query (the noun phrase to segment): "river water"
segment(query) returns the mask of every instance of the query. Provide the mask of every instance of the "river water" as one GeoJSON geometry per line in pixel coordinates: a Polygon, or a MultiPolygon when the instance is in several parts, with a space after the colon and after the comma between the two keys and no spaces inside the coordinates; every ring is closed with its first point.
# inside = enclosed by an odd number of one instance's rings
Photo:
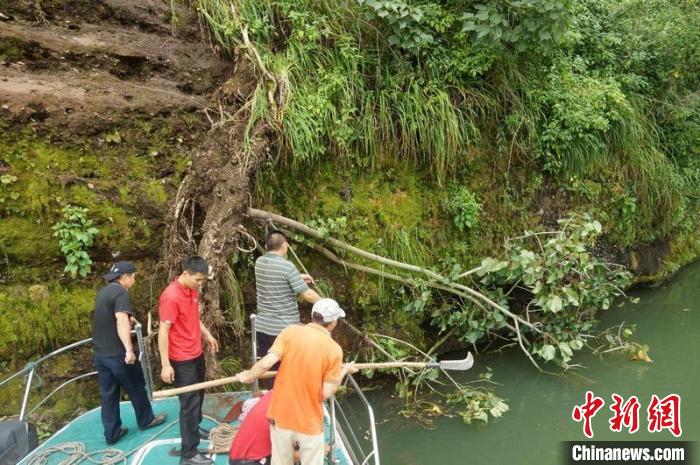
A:
{"type": "Polygon", "coordinates": [[[584,403],[586,390],[590,390],[606,401],[605,405],[593,419],[594,440],[673,440],[673,435],[668,430],[652,433],[647,432],[647,410],[652,394],[663,397],[674,392],[681,396],[681,440],[694,441],[700,439],[700,262],[685,268],[671,281],[657,288],[636,290],[631,294],[640,298],[639,304],[626,304],[598,314],[601,329],[625,322],[637,325],[634,340],[649,345],[652,363],[634,362],[623,356],[608,356],[603,359],[590,353],[579,355],[573,361],[586,366],[578,372],[591,380],[575,376],[553,376],[539,373],[517,349],[511,349],[502,354],[478,355],[474,368],[459,379],[465,381],[473,380],[489,366],[494,370],[493,380],[503,384],[495,387],[496,393],[508,401],[510,412],[486,425],[465,425],[457,418],[441,418],[435,423],[436,429],[428,430],[396,414],[401,405],[389,396],[390,391],[370,393],[370,398],[377,416],[382,465],[484,464],[489,465],[508,464],[535,465],[562,464],[560,441],[585,440],[581,423],[574,422],[571,417],[573,407],[584,403]],[[609,409],[613,392],[626,399],[635,394],[642,405],[639,412],[640,428],[635,434],[610,432],[608,421],[613,413],[609,409]]]}

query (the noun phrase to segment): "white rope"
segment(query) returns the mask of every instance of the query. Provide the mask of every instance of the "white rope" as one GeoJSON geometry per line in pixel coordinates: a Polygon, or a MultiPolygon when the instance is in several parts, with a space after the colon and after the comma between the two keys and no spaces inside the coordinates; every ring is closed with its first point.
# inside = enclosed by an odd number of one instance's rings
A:
{"type": "Polygon", "coordinates": [[[238,431],[238,428],[225,423],[219,423],[216,427],[212,428],[210,432],[209,438],[212,444],[213,451],[216,453],[227,453],[230,451],[233,440],[238,431]]]}
{"type": "Polygon", "coordinates": [[[179,423],[179,419],[170,423],[157,433],[141,443],[129,452],[125,452],[119,449],[113,448],[99,450],[92,452],[87,452],[85,444],[81,442],[65,442],[43,449],[39,452],[32,454],[28,461],[28,465],[48,465],[50,457],[55,454],[60,453],[69,456],[57,464],[59,465],[77,465],[86,461],[96,465],[116,465],[121,464],[126,465],[128,457],[137,451],[145,444],[155,439],[166,431],[175,424],[179,423]]]}
{"type": "Polygon", "coordinates": [[[111,448],[87,453],[85,443],[79,442],[65,442],[54,446],[49,447],[32,456],[29,461],[29,465],[48,465],[50,456],[56,453],[61,453],[69,456],[65,459],[60,461],[58,465],[72,465],[81,463],[87,461],[97,465],[109,465],[126,464],[127,454],[122,450],[111,448]]]}

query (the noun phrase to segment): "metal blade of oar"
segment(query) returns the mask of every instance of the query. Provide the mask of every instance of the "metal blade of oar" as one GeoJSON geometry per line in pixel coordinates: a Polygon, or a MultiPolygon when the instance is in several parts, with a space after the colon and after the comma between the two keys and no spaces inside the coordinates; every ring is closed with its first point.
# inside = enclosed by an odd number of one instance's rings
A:
{"type": "Polygon", "coordinates": [[[428,367],[440,368],[444,370],[457,371],[464,371],[468,370],[473,366],[474,360],[472,354],[468,353],[467,357],[461,360],[443,360],[439,362],[428,363],[428,367]]]}

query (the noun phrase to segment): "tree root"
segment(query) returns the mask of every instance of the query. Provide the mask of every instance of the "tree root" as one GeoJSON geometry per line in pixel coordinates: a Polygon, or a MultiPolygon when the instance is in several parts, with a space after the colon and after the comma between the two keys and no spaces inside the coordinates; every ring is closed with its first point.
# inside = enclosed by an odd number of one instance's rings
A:
{"type": "MultiPolygon", "coordinates": [[[[285,88],[284,76],[277,77],[265,68],[258,52],[248,39],[247,26],[239,24],[243,41],[242,48],[246,59],[236,62],[235,75],[220,88],[218,93],[219,121],[213,121],[211,115],[206,115],[213,124],[205,143],[192,155],[192,163],[178,190],[175,200],[167,214],[162,253],[165,269],[171,278],[180,271],[180,265],[185,257],[197,254],[206,259],[211,267],[208,279],[202,290],[202,320],[215,334],[222,336],[225,320],[221,307],[220,294],[222,287],[234,293],[238,291],[226,260],[239,248],[239,240],[250,239],[240,230],[250,197],[250,179],[268,154],[273,134],[273,121],[285,105],[286,94],[279,91],[285,88]],[[254,107],[260,91],[268,95],[268,113],[263,114],[254,107]]],[[[241,322],[233,321],[237,333],[242,334],[241,322]]],[[[210,357],[210,366],[216,362],[210,357]]]]}

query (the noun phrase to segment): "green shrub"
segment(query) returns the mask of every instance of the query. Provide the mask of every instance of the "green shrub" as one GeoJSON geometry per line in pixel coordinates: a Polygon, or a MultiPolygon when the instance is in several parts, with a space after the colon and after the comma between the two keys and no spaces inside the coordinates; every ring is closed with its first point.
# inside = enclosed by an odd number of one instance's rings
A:
{"type": "Polygon", "coordinates": [[[453,216],[453,221],[456,227],[461,231],[466,231],[475,227],[478,223],[478,217],[482,207],[474,193],[464,186],[450,188],[447,198],[443,200],[443,207],[445,211],[453,216]]]}
{"type": "Polygon", "coordinates": [[[93,221],[86,217],[88,209],[86,208],[67,205],[62,210],[64,220],[57,223],[52,227],[54,232],[53,236],[58,238],[60,248],[66,259],[66,264],[64,271],[70,274],[74,278],[79,274],[83,277],[87,276],[91,269],[92,261],[86,250],[92,246],[94,237],[99,233],[98,229],[93,226],[93,221]]]}

